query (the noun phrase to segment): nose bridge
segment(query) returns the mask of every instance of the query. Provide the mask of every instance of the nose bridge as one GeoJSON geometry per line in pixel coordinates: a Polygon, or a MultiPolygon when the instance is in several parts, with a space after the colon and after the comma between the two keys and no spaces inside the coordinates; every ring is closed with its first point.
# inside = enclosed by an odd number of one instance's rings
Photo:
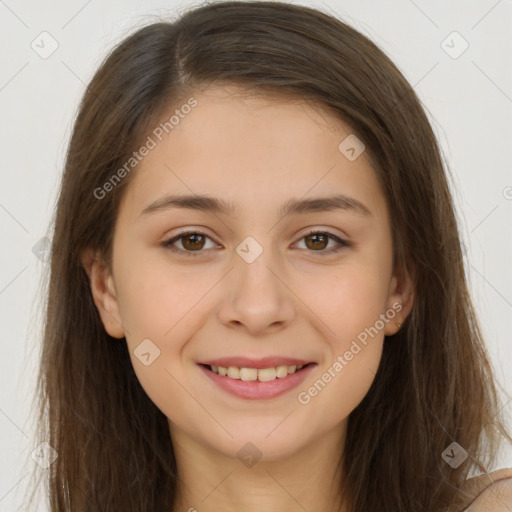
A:
{"type": "Polygon", "coordinates": [[[281,267],[270,247],[264,247],[254,238],[250,236],[245,239],[237,246],[233,261],[234,268],[229,279],[229,292],[224,294],[223,301],[219,312],[221,321],[227,324],[231,323],[242,324],[250,331],[255,332],[277,324],[281,325],[290,321],[294,313],[294,309],[291,297],[291,293],[283,283],[283,277],[279,276],[281,267]]]}

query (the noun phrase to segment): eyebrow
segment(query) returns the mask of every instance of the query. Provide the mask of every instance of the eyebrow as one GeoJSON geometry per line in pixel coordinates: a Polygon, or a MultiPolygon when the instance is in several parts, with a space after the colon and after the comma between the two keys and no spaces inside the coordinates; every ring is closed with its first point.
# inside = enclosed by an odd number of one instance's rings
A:
{"type": "MultiPolygon", "coordinates": [[[[338,210],[356,213],[365,216],[373,216],[368,207],[358,200],[342,194],[332,196],[326,197],[319,197],[307,199],[290,199],[282,205],[278,212],[278,216],[282,217],[296,214],[300,214],[338,210]]],[[[199,195],[167,195],[153,202],[141,211],[139,217],[168,210],[174,208],[198,210],[204,212],[216,214],[223,214],[227,216],[233,216],[236,208],[236,204],[231,202],[227,202],[221,199],[209,196],[199,195]]]]}

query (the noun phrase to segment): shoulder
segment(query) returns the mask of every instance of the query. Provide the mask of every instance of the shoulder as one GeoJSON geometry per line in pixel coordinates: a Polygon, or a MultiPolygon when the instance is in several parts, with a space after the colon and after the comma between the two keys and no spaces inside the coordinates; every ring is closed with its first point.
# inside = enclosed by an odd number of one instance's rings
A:
{"type": "Polygon", "coordinates": [[[469,506],[462,512],[508,512],[512,511],[512,468],[505,468],[500,470],[468,479],[465,488],[472,496],[469,506]]]}

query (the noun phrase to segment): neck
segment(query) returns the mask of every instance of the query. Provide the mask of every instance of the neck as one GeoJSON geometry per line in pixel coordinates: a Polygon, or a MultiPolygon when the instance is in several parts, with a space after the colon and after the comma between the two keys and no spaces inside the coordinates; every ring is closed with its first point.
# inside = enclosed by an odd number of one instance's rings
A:
{"type": "MultiPolygon", "coordinates": [[[[174,425],[170,427],[178,471],[178,492],[171,512],[240,512],[255,512],[263,509],[286,512],[346,512],[340,490],[342,476],[340,460],[344,443],[346,421],[335,429],[323,435],[312,443],[304,446],[290,454],[266,458],[264,447],[261,451],[253,445],[246,444],[238,456],[233,457],[212,447],[200,444],[174,425]]],[[[245,443],[238,443],[237,453],[245,443]]]]}

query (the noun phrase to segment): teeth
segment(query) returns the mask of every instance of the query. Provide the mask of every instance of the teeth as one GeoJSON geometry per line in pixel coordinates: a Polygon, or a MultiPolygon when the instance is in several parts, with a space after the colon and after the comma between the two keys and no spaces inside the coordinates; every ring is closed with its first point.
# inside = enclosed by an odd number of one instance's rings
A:
{"type": "Polygon", "coordinates": [[[241,368],[239,372],[239,378],[244,381],[255,381],[258,377],[258,369],[252,368],[241,368]]]}
{"type": "Polygon", "coordinates": [[[291,374],[292,374],[301,369],[305,365],[294,366],[296,365],[288,366],[284,365],[276,367],[260,369],[252,368],[246,368],[214,366],[212,364],[211,369],[214,373],[217,373],[222,376],[226,376],[233,379],[245,381],[254,381],[258,380],[264,382],[275,380],[277,378],[284,378],[291,374]]]}
{"type": "Polygon", "coordinates": [[[240,369],[236,367],[228,367],[227,370],[227,376],[233,379],[240,379],[240,369]]]}

